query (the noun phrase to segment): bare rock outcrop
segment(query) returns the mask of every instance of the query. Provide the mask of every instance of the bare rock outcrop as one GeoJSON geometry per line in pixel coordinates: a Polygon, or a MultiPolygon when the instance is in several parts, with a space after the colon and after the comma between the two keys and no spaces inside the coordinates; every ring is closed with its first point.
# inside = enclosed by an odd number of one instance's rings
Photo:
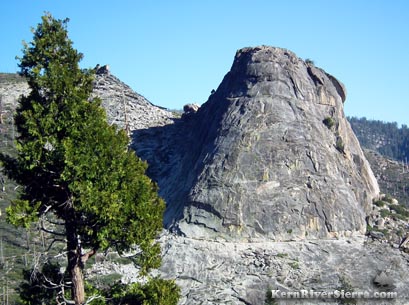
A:
{"type": "MultiPolygon", "coordinates": [[[[177,118],[170,112],[154,105],[132,90],[113,75],[106,66],[97,68],[94,95],[100,97],[107,112],[109,122],[127,130],[132,136],[132,146],[140,156],[149,162],[148,174],[159,184],[161,195],[167,203],[165,218],[166,230],[160,238],[163,264],[158,273],[165,278],[175,278],[182,291],[181,305],[210,304],[254,305],[263,304],[268,290],[292,291],[309,290],[327,292],[336,290],[377,292],[391,290],[397,294],[394,300],[376,300],[377,304],[408,304],[408,291],[409,255],[405,252],[406,238],[394,247],[384,241],[384,237],[364,236],[367,216],[377,229],[388,228],[387,221],[372,217],[374,206],[371,201],[379,196],[378,184],[343,113],[343,104],[346,100],[346,91],[342,83],[310,62],[305,62],[288,50],[262,46],[239,50],[229,71],[218,88],[201,107],[189,107],[181,118],[177,118]]],[[[138,270],[131,265],[107,267],[104,263],[87,272],[95,273],[101,271],[123,273],[123,280],[127,282],[138,281],[138,270]]],[[[346,300],[303,299],[291,300],[291,304],[338,304],[346,300]]],[[[356,304],[374,304],[374,299],[358,299],[356,304]]],[[[287,300],[276,300],[276,304],[289,304],[287,300]]],[[[0,93],[5,91],[8,87],[0,86],[0,93]]]]}
{"type": "Polygon", "coordinates": [[[165,221],[168,227],[188,237],[238,239],[252,240],[265,238],[276,241],[338,237],[364,233],[366,228],[365,215],[369,211],[372,200],[379,192],[378,184],[343,113],[343,104],[347,93],[341,82],[317,67],[306,63],[289,50],[263,46],[254,48],[246,48],[238,51],[231,69],[218,88],[200,108],[191,120],[145,132],[135,132],[135,148],[140,156],[149,162],[151,176],[158,181],[162,194],[168,205],[165,221]]]}
{"type": "Polygon", "coordinates": [[[17,104],[18,100],[21,95],[27,95],[29,92],[29,88],[27,82],[22,78],[16,74],[1,74],[4,76],[0,80],[0,95],[1,101],[2,111],[10,110],[14,110],[17,104]]]}
{"type": "MultiPolygon", "coordinates": [[[[92,96],[100,98],[107,114],[108,120],[110,124],[116,124],[119,128],[126,129],[130,134],[132,130],[140,129],[144,129],[157,126],[162,126],[168,124],[172,124],[175,116],[172,112],[152,104],[146,99],[116,77],[111,73],[108,65],[101,66],[97,65],[95,68],[95,75],[94,88],[92,96]]],[[[30,90],[26,81],[17,75],[11,74],[4,74],[5,76],[0,81],[0,94],[2,111],[11,112],[7,115],[11,116],[18,104],[18,101],[21,95],[28,95],[30,90]]]]}
{"type": "Polygon", "coordinates": [[[166,124],[172,124],[174,115],[165,109],[154,105],[142,96],[138,94],[127,85],[121,81],[110,72],[110,68],[106,65],[101,67],[99,65],[95,68],[96,72],[94,86],[93,96],[101,98],[103,106],[107,113],[108,119],[111,124],[115,124],[120,128],[126,129],[130,134],[132,130],[139,129],[144,129],[156,126],[162,126],[166,124]]]}

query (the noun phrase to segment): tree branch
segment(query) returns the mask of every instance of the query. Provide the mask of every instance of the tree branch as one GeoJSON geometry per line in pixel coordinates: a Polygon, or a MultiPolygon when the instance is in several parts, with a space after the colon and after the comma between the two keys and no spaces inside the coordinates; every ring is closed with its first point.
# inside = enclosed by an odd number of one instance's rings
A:
{"type": "Polygon", "coordinates": [[[66,241],[65,239],[53,239],[53,240],[50,244],[47,249],[47,252],[49,252],[54,243],[59,242],[64,243],[65,245],[66,241]]]}
{"type": "Polygon", "coordinates": [[[66,299],[65,296],[65,291],[64,286],[61,286],[61,297],[63,300],[65,304],[75,305],[75,301],[66,299]]]}
{"type": "Polygon", "coordinates": [[[66,236],[66,234],[64,233],[56,232],[49,229],[45,228],[44,223],[44,219],[42,218],[40,222],[41,227],[39,228],[43,231],[47,233],[59,236],[66,236]]]}
{"type": "Polygon", "coordinates": [[[87,300],[84,304],[85,305],[90,304],[93,300],[101,298],[105,298],[103,296],[99,295],[94,295],[89,298],[87,300]]]}
{"type": "Polygon", "coordinates": [[[81,263],[83,264],[87,263],[85,262],[94,255],[96,254],[96,249],[93,249],[91,250],[86,253],[82,255],[81,256],[81,263]]]}

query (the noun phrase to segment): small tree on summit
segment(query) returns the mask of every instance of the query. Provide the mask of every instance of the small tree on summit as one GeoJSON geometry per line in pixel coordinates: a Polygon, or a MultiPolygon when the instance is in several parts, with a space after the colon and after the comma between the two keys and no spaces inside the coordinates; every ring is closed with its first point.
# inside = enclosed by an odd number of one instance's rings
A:
{"type": "Polygon", "coordinates": [[[33,42],[24,45],[23,56],[20,60],[21,75],[25,76],[32,92],[21,100],[15,118],[18,131],[17,148],[18,154],[16,158],[1,154],[1,160],[6,174],[23,186],[23,191],[7,210],[9,220],[13,225],[29,227],[32,222],[40,220],[43,231],[64,237],[67,256],[67,274],[70,281],[72,303],[77,305],[86,303],[83,270],[87,260],[99,250],[104,251],[111,247],[121,252],[131,249],[135,244],[139,250],[138,262],[143,271],[160,266],[160,247],[154,240],[162,227],[162,218],[165,205],[157,193],[157,186],[145,175],[146,165],[128,147],[129,140],[125,132],[108,125],[105,112],[100,106],[100,99],[90,99],[94,71],[80,69],[79,63],[83,56],[74,49],[67,33],[67,20],[57,20],[47,13],[34,31],[33,42]],[[47,225],[51,219],[52,225],[47,225]]]}

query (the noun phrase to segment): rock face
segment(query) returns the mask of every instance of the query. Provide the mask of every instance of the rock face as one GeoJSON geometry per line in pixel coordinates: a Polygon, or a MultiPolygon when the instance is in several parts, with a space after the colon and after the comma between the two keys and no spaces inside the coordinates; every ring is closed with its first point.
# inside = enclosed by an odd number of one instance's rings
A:
{"type": "Polygon", "coordinates": [[[102,98],[102,105],[106,110],[109,122],[116,125],[121,128],[125,129],[129,132],[136,129],[143,129],[156,126],[160,126],[172,123],[172,118],[175,116],[170,112],[164,109],[154,105],[148,101],[142,96],[136,93],[127,85],[110,73],[109,66],[106,65],[101,67],[99,65],[95,68],[96,72],[96,76],[93,95],[102,98]]]}
{"type": "Polygon", "coordinates": [[[18,100],[21,95],[29,94],[29,88],[27,83],[21,78],[15,74],[3,74],[3,79],[0,79],[0,97],[2,105],[2,111],[15,109],[18,100]]]}
{"type": "MultiPolygon", "coordinates": [[[[103,106],[107,113],[108,120],[110,124],[115,124],[120,128],[130,131],[137,129],[144,129],[173,123],[175,115],[163,108],[154,105],[133,90],[127,85],[110,73],[110,69],[108,65],[102,66],[97,65],[95,68],[96,73],[95,76],[93,96],[101,98],[103,106]]],[[[2,103],[3,111],[6,110],[12,113],[16,107],[20,96],[29,94],[29,88],[27,83],[21,78],[13,74],[4,74],[4,78],[0,78],[0,95],[2,103]]]]}
{"type": "Polygon", "coordinates": [[[150,174],[156,180],[168,205],[165,222],[170,229],[188,237],[212,239],[217,238],[244,240],[268,239],[278,241],[301,239],[328,238],[366,232],[365,216],[373,199],[379,192],[377,182],[343,113],[343,105],[346,95],[345,87],[332,76],[311,64],[307,64],[291,52],[283,49],[264,46],[239,50],[230,71],[224,78],[218,89],[198,111],[179,123],[146,132],[135,132],[136,150],[151,165],[150,174]]]}
{"type": "MultiPolygon", "coordinates": [[[[367,292],[371,294],[387,291],[397,293],[392,299],[356,299],[349,304],[382,305],[396,304],[405,305],[409,304],[408,286],[409,280],[407,276],[409,256],[396,249],[391,248],[388,244],[368,241],[362,237],[334,240],[275,242],[268,241],[251,243],[243,242],[210,241],[178,236],[164,236],[161,241],[163,250],[162,276],[176,279],[182,290],[180,305],[194,305],[198,304],[215,305],[221,304],[244,305],[265,305],[267,291],[271,289],[287,292],[298,292],[302,290],[324,291],[367,292]],[[379,275],[383,275],[382,282],[389,286],[379,287],[379,275]]],[[[307,299],[277,300],[271,304],[290,305],[334,305],[343,304],[348,300],[311,298],[307,299]]]]}
{"type": "MultiPolygon", "coordinates": [[[[190,105],[179,120],[170,112],[150,103],[110,73],[107,66],[97,68],[94,94],[101,97],[110,122],[128,130],[132,136],[132,146],[142,158],[149,162],[148,174],[159,183],[161,196],[168,202],[164,221],[167,229],[160,238],[164,262],[158,273],[165,278],[175,278],[182,291],[181,305],[208,304],[257,305],[264,304],[266,292],[270,289],[295,292],[302,289],[318,291],[375,292],[392,290],[397,293],[395,300],[376,300],[376,304],[408,304],[409,268],[409,255],[384,243],[382,237],[364,237],[365,217],[375,207],[370,203],[379,193],[378,184],[343,113],[346,90],[340,82],[322,70],[298,58],[290,51],[265,46],[238,50],[232,67],[219,87],[200,108],[190,105]]],[[[123,281],[137,281],[139,270],[130,265],[119,266],[115,264],[107,269],[106,265],[87,270],[88,274],[103,274],[106,270],[123,274],[123,281]]],[[[276,300],[276,304],[339,304],[349,300],[304,299],[300,300],[276,300]]],[[[17,86],[0,84],[0,92],[7,99],[15,99],[17,87],[23,94],[28,88],[21,83],[17,86]]],[[[357,304],[374,304],[374,300],[357,300],[357,304]]],[[[386,223],[377,222],[376,226],[388,227],[386,223]]]]}

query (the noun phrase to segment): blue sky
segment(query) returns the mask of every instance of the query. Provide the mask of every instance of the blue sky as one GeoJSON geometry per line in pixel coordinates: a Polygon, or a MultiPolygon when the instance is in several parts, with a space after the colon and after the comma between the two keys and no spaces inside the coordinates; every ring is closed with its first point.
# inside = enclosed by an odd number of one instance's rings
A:
{"type": "Polygon", "coordinates": [[[290,1],[280,0],[219,0],[159,1],[119,0],[115,1],[95,0],[19,0],[15,1],[1,1],[0,36],[0,72],[14,72],[18,70],[15,55],[21,55],[22,40],[30,41],[32,37],[30,29],[38,24],[44,11],[49,11],[57,18],[70,17],[69,31],[75,47],[85,55],[82,65],[85,69],[99,64],[110,64],[112,73],[155,104],[168,108],[179,109],[186,103],[195,102],[200,104],[206,101],[212,89],[216,89],[223,77],[230,69],[236,50],[246,46],[269,45],[290,49],[303,59],[313,59],[315,64],[336,77],[346,85],[348,93],[345,109],[347,115],[397,122],[409,125],[408,89],[409,85],[409,1],[403,0],[294,0],[290,1]]]}

